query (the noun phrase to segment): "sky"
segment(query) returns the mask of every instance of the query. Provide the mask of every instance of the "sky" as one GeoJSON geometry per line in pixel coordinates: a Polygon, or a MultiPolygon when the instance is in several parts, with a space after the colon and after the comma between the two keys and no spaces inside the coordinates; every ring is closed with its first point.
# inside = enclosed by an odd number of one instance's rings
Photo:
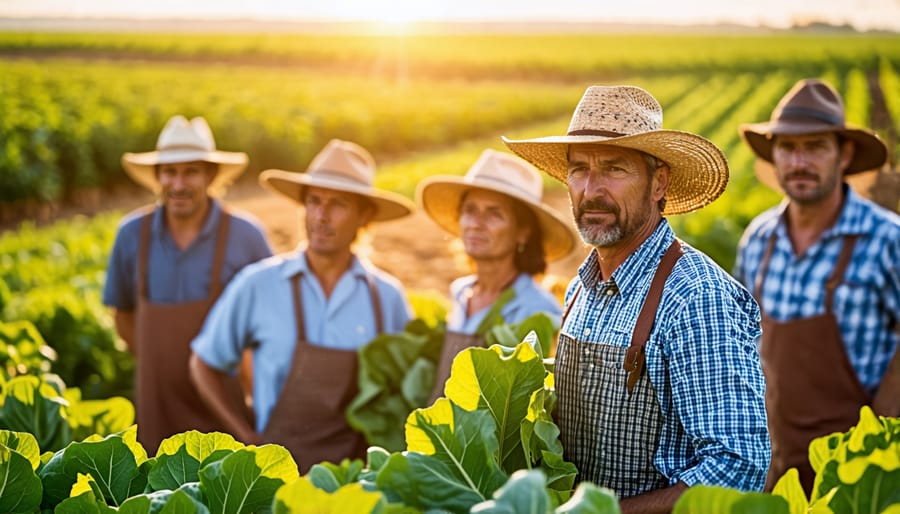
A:
{"type": "Polygon", "coordinates": [[[861,30],[876,29],[900,30],[900,0],[323,0],[4,0],[0,0],[0,17],[175,18],[244,18],[272,20],[384,22],[398,24],[417,21],[517,21],[637,22],[679,24],[730,22],[746,25],[789,26],[795,21],[822,21],[838,24],[848,23],[861,30]]]}

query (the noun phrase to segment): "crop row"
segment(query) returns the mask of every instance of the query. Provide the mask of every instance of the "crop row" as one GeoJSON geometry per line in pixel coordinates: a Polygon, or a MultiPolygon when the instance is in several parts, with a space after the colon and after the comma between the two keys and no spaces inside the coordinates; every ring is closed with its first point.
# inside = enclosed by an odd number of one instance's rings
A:
{"type": "Polygon", "coordinates": [[[487,34],[328,35],[320,34],[110,34],[0,33],[0,52],[17,55],[72,55],[107,58],[236,62],[267,66],[282,65],[343,69],[365,74],[408,74],[414,76],[485,78],[529,77],[558,80],[585,80],[651,73],[732,71],[765,71],[774,68],[787,68],[805,75],[816,71],[822,62],[830,62],[843,69],[859,66],[874,68],[880,55],[900,63],[900,37],[890,35],[773,33],[736,35],[710,34],[487,34]]]}

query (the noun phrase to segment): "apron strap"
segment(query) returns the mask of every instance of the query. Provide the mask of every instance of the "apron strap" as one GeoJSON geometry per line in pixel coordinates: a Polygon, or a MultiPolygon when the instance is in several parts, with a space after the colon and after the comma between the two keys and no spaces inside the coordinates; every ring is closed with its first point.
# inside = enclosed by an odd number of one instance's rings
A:
{"type": "Polygon", "coordinates": [[[301,272],[291,276],[291,284],[294,302],[295,324],[296,322],[297,338],[298,341],[305,341],[306,337],[305,322],[302,305],[302,299],[300,283],[303,273],[301,272]]]}
{"type": "MultiPolygon", "coordinates": [[[[298,338],[306,341],[305,319],[303,314],[301,288],[300,281],[304,273],[300,272],[291,277],[291,283],[294,300],[294,308],[298,338]]],[[[384,329],[381,304],[377,289],[376,281],[370,272],[365,274],[366,280],[370,293],[376,325],[376,334],[382,334],[384,329]]]]}
{"type": "Polygon", "coordinates": [[[220,214],[220,218],[216,238],[216,243],[210,280],[210,288],[209,292],[211,298],[218,298],[224,287],[222,282],[221,273],[225,256],[231,216],[229,212],[222,206],[220,214]]]}
{"type": "Polygon", "coordinates": [[[776,239],[776,234],[774,229],[768,240],[767,246],[762,259],[761,265],[756,277],[754,285],[754,295],[761,309],[762,303],[762,295],[763,281],[767,272],[768,265],[775,247],[776,239]]]}
{"type": "Polygon", "coordinates": [[[381,304],[377,289],[376,282],[371,273],[366,273],[366,279],[370,292],[376,326],[376,335],[382,334],[384,330],[381,304]]]}
{"type": "Polygon", "coordinates": [[[826,281],[825,286],[826,291],[825,304],[826,312],[830,314],[832,311],[833,295],[838,285],[842,283],[843,277],[851,259],[855,244],[858,238],[857,235],[844,236],[841,252],[839,255],[832,273],[826,281]]]}
{"type": "MultiPolygon", "coordinates": [[[[826,294],[825,299],[825,307],[826,313],[832,313],[832,307],[834,291],[841,282],[851,259],[854,247],[858,237],[857,235],[843,236],[842,248],[831,274],[825,283],[826,294]]],[[[767,268],[774,249],[776,238],[774,230],[768,241],[767,247],[762,260],[759,272],[757,274],[754,287],[754,295],[762,311],[762,297],[763,281],[767,272],[767,268]]]]}
{"type": "Polygon", "coordinates": [[[560,326],[560,330],[561,330],[578,296],[582,289],[582,282],[579,280],[575,290],[569,302],[566,306],[561,318],[560,326]]]}
{"type": "Polygon", "coordinates": [[[644,368],[645,360],[645,346],[653,326],[665,283],[676,263],[683,253],[682,247],[679,241],[675,238],[661,259],[654,276],[640,312],[632,336],[631,343],[627,351],[623,366],[628,373],[626,384],[630,394],[644,368]]]}
{"type": "Polygon", "coordinates": [[[148,265],[150,246],[152,220],[156,209],[151,207],[148,212],[143,216],[141,223],[138,252],[137,275],[137,288],[138,298],[148,299],[148,265]]]}

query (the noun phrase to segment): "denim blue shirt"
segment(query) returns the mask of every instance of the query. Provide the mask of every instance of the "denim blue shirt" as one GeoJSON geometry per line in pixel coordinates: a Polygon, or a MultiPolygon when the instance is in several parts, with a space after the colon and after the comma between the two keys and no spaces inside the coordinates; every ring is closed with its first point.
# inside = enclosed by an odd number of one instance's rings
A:
{"type": "MultiPolygon", "coordinates": [[[[210,211],[196,239],[184,250],[180,249],[166,228],[162,209],[157,209],[152,213],[148,266],[148,297],[154,303],[173,304],[205,299],[209,294],[211,268],[216,246],[216,236],[223,211],[218,201],[212,200],[210,211]]],[[[137,294],[137,265],[141,226],[145,210],[141,209],[126,215],[120,224],[110,256],[102,302],[121,311],[132,311],[136,308],[137,294]]],[[[241,269],[248,264],[273,255],[259,222],[248,216],[230,211],[232,215],[221,273],[222,284],[226,284],[241,269]]]]}
{"type": "Polygon", "coordinates": [[[786,201],[761,214],[749,225],[742,238],[733,275],[752,291],[770,235],[775,231],[776,241],[763,282],[762,310],[773,319],[781,322],[814,316],[825,312],[825,282],[834,269],[845,236],[858,235],[858,239],[842,282],[835,290],[832,308],[840,329],[840,335],[851,364],[863,387],[871,394],[875,392],[899,343],[894,328],[900,318],[900,217],[861,197],[845,185],[846,198],[838,220],[802,255],[795,254],[785,223],[786,201]]]}
{"type": "Polygon", "coordinates": [[[230,284],[213,308],[200,333],[191,344],[192,350],[209,366],[230,373],[234,372],[244,348],[256,346],[254,354],[253,392],[257,431],[262,432],[277,401],[291,367],[297,336],[291,277],[302,272],[300,283],[307,340],[312,344],[324,347],[349,350],[357,349],[376,337],[376,325],[371,296],[366,274],[374,276],[381,305],[384,331],[390,333],[401,332],[412,315],[403,287],[394,277],[354,257],[351,266],[340,278],[328,299],[318,280],[309,268],[305,253],[296,252],[272,257],[249,266],[240,272],[230,284]]]}
{"type": "MultiPolygon", "coordinates": [[[[666,282],[646,348],[646,369],[657,396],[663,424],[653,463],[671,483],[720,485],[745,490],[762,490],[768,469],[771,453],[764,401],[765,385],[756,344],[760,331],[760,315],[757,304],[746,290],[708,257],[682,242],[684,252],[666,282]]],[[[561,332],[575,339],[619,347],[628,346],[640,311],[660,259],[674,239],[674,233],[664,219],[647,240],[619,266],[607,280],[602,280],[596,252],[592,252],[578,270],[578,276],[570,283],[565,300],[569,302],[578,284],[583,288],[562,327],[561,332]]]]}
{"type": "MultiPolygon", "coordinates": [[[[538,312],[542,312],[548,315],[558,327],[562,311],[558,301],[550,292],[539,286],[529,274],[521,273],[511,285],[516,295],[501,308],[501,314],[505,322],[509,324],[519,322],[538,312]]],[[[476,275],[471,275],[455,280],[451,285],[452,309],[448,315],[447,330],[469,334],[475,334],[476,330],[492,307],[487,307],[466,318],[467,295],[476,282],[476,275]]]]}

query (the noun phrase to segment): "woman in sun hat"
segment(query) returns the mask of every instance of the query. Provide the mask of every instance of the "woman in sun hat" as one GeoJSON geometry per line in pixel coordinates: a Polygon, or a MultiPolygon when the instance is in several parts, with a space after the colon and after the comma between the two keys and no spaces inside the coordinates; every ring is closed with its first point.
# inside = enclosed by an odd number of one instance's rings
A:
{"type": "Polygon", "coordinates": [[[456,280],[451,286],[452,309],[448,316],[447,331],[436,377],[432,400],[441,395],[453,358],[464,348],[484,344],[482,326],[498,312],[505,323],[516,323],[538,312],[547,313],[558,325],[561,309],[558,300],[535,281],[535,276],[544,273],[547,262],[567,256],[575,248],[575,236],[570,223],[542,202],[543,186],[540,174],[533,166],[513,155],[489,149],[484,151],[464,176],[431,176],[420,183],[417,192],[418,202],[432,220],[449,233],[461,239],[467,255],[474,267],[474,273],[456,280]]]}
{"type": "Polygon", "coordinates": [[[247,154],[217,150],[212,132],[202,116],[191,119],[178,115],[169,120],[159,135],[156,151],[125,154],[121,157],[124,169],[135,181],[158,195],[158,204],[129,214],[119,227],[110,257],[103,302],[113,308],[116,330],[136,356],[135,403],[139,440],[152,456],[163,437],[193,429],[204,431],[220,430],[222,426],[205,407],[188,379],[189,342],[198,333],[207,313],[226,285],[242,267],[272,254],[262,228],[256,220],[227,208],[211,195],[220,193],[244,171],[247,165],[247,154]]]}
{"type": "Polygon", "coordinates": [[[367,447],[364,437],[349,426],[344,413],[357,391],[357,349],[381,333],[402,331],[412,314],[400,281],[357,256],[351,246],[361,229],[371,222],[386,222],[408,216],[415,206],[404,196],[374,188],[375,162],[370,153],[354,142],[331,140],[314,158],[304,173],[268,169],[259,176],[263,186],[294,201],[303,208],[306,241],[296,252],[272,257],[247,268],[234,281],[212,311],[199,336],[192,342],[191,375],[204,399],[237,437],[248,444],[277,443],[289,449],[303,474],[320,461],[338,463],[344,458],[364,458],[367,447]],[[243,349],[253,350],[253,401],[255,425],[240,416],[238,407],[229,403],[222,384],[238,364],[243,349]]]}
{"type": "Polygon", "coordinates": [[[555,391],[558,399],[556,415],[565,457],[579,469],[579,478],[616,491],[624,512],[668,512],[687,487],[697,484],[719,485],[745,490],[762,489],[771,454],[764,398],[765,384],[756,347],[760,331],[759,310],[750,293],[703,253],[677,240],[664,216],[694,211],[717,199],[728,181],[728,162],[715,144],[696,134],[662,128],[662,107],[650,93],[636,86],[589,87],[574,112],[567,135],[503,141],[517,154],[567,185],[576,224],[584,242],[592,248],[568,289],[554,366],[555,391]]]}

